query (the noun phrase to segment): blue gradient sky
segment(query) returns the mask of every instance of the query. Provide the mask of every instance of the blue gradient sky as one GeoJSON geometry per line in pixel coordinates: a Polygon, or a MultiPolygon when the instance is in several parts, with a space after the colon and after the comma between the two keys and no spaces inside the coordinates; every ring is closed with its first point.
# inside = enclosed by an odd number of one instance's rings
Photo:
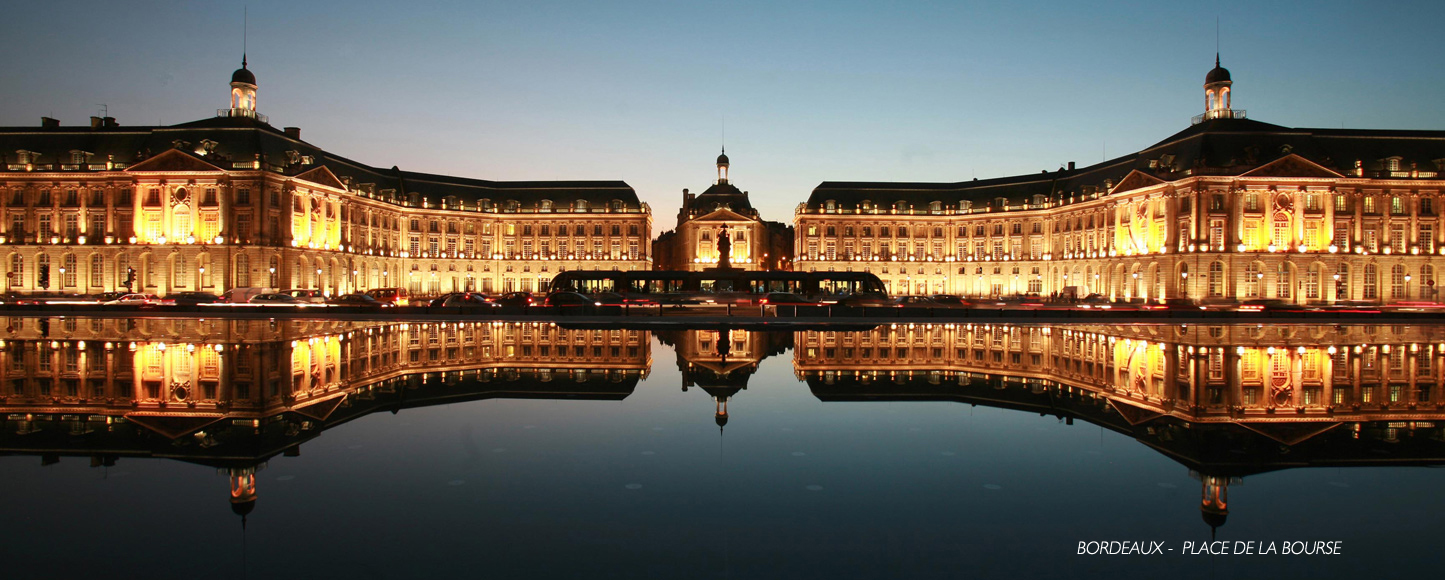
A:
{"type": "MultiPolygon", "coordinates": [[[[1213,64],[1216,16],[1222,16],[1223,59],[1236,81],[1235,104],[1256,119],[1289,126],[1445,129],[1442,107],[1445,3],[1437,2],[1126,2],[1094,7],[1063,2],[501,2],[497,3],[295,2],[251,1],[249,56],[260,87],[259,108],[277,126],[301,126],[306,141],[368,164],[489,179],[625,179],[654,208],[659,230],[671,228],[682,188],[708,187],[725,117],[733,183],[750,192],[766,218],[785,221],[821,180],[954,181],[1026,173],[1136,151],[1185,127],[1203,107],[1202,77],[1213,64]]],[[[68,125],[85,123],[103,102],[122,125],[174,124],[206,117],[227,104],[228,76],[240,59],[242,10],[240,2],[14,2],[0,22],[0,125],[29,125],[50,114],[68,125]]]]}

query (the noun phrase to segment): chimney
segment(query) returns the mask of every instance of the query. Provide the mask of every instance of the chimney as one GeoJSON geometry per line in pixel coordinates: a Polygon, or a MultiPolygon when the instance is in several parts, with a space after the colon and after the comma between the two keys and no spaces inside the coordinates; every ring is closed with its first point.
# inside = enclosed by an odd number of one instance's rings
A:
{"type": "Polygon", "coordinates": [[[92,129],[97,129],[103,127],[103,121],[101,117],[93,116],[91,118],[90,116],[91,126],[92,129]]]}
{"type": "Polygon", "coordinates": [[[1067,169],[1070,171],[1074,171],[1076,166],[1074,161],[1069,161],[1067,165],[1067,169]]]}
{"type": "Polygon", "coordinates": [[[285,135],[292,139],[296,140],[300,140],[300,127],[285,127],[284,130],[285,135]]]}
{"type": "Polygon", "coordinates": [[[58,128],[60,124],[59,120],[54,118],[48,117],[42,117],[42,128],[58,128]]]}
{"type": "Polygon", "coordinates": [[[107,116],[103,118],[103,123],[105,127],[118,127],[118,123],[117,123],[115,118],[107,116]]]}

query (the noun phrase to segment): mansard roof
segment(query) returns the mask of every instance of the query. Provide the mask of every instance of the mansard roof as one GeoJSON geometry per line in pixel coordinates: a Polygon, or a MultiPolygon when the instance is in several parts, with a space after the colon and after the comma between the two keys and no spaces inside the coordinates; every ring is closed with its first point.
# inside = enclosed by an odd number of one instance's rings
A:
{"type": "Polygon", "coordinates": [[[1151,178],[1167,182],[1193,176],[1241,176],[1289,157],[1295,158],[1253,176],[1283,177],[1290,169],[1302,172],[1298,177],[1320,177],[1332,173],[1355,176],[1357,161],[1365,178],[1400,178],[1388,169],[1393,159],[1402,173],[1414,169],[1427,174],[1445,175],[1445,131],[1329,129],[1290,128],[1252,120],[1224,118],[1202,121],[1143,150],[1086,167],[999,178],[950,183],[862,182],[823,182],[815,188],[807,202],[808,209],[822,209],[829,200],[846,209],[866,201],[884,209],[901,201],[921,210],[937,200],[947,209],[957,208],[959,201],[970,201],[977,209],[1004,197],[1011,206],[1032,203],[1036,195],[1045,195],[1050,202],[1074,196],[1111,191],[1127,177],[1139,182],[1151,178]]]}
{"type": "Polygon", "coordinates": [[[371,166],[332,153],[291,136],[258,119],[238,116],[209,118],[176,125],[128,127],[114,126],[94,128],[88,126],[0,128],[0,176],[7,165],[16,163],[22,150],[33,156],[36,170],[86,172],[87,168],[72,168],[75,152],[80,152],[87,165],[115,164],[118,169],[137,166],[175,149],[196,161],[206,163],[226,171],[250,171],[257,166],[266,171],[297,177],[323,167],[351,189],[367,189],[376,194],[389,190],[402,202],[415,192],[431,206],[441,205],[448,197],[470,205],[485,199],[500,207],[515,199],[522,208],[533,207],[546,200],[561,208],[583,200],[591,207],[603,207],[617,200],[630,210],[638,211],[642,205],[634,190],[623,181],[494,181],[371,166]]]}

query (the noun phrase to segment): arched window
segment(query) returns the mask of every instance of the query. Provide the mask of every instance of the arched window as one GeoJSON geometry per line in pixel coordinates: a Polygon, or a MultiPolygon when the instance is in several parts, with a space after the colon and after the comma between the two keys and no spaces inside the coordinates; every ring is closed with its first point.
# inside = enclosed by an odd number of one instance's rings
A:
{"type": "Polygon", "coordinates": [[[1288,214],[1284,212],[1277,212],[1274,217],[1272,224],[1271,237],[1271,244],[1281,251],[1289,248],[1290,234],[1290,220],[1288,214]]]}

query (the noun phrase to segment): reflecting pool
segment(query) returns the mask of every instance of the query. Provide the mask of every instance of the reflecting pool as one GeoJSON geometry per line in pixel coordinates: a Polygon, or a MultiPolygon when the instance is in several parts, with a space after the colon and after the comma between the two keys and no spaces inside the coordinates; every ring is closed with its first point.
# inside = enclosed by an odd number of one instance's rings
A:
{"type": "Polygon", "coordinates": [[[0,338],[0,508],[6,569],[16,576],[287,578],[434,576],[685,578],[1213,577],[1235,574],[1322,578],[1423,573],[1441,563],[1445,441],[1445,330],[1443,326],[909,324],[847,327],[649,329],[645,327],[572,328],[545,323],[8,318],[0,338]],[[1181,547],[1211,542],[1339,541],[1340,555],[1186,555],[1181,547]],[[1162,541],[1162,555],[1079,556],[1080,542],[1162,541]]]}

